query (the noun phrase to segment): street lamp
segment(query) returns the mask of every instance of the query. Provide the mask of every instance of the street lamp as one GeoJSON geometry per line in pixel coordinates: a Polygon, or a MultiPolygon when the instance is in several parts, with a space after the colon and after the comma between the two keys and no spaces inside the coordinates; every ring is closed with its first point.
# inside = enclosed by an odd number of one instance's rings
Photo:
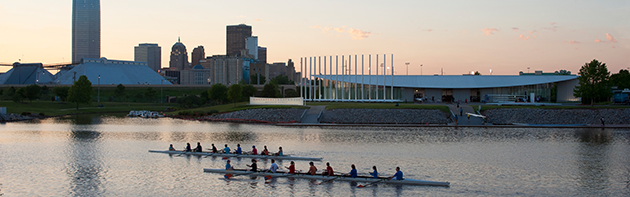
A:
{"type": "Polygon", "coordinates": [[[160,85],[161,89],[161,93],[160,98],[162,104],[163,102],[163,95],[162,97],[163,93],[163,81],[166,79],[161,79],[161,87],[160,85]]]}
{"type": "Polygon", "coordinates": [[[97,102],[100,103],[100,78],[101,78],[99,74],[98,77],[98,91],[97,102]]]}
{"type": "Polygon", "coordinates": [[[406,63],[405,63],[407,71],[407,76],[408,74],[408,65],[411,63],[408,62],[406,63]]]}
{"type": "Polygon", "coordinates": [[[421,63],[421,75],[424,75],[422,73],[422,69],[423,65],[421,63]]]}

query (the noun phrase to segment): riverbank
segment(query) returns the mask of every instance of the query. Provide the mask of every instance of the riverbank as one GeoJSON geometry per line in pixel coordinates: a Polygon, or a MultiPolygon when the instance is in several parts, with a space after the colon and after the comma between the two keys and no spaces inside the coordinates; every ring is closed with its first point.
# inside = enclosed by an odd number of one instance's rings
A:
{"type": "Polygon", "coordinates": [[[482,114],[488,117],[488,122],[497,125],[510,125],[514,123],[529,124],[576,124],[597,125],[601,125],[601,118],[604,118],[605,124],[614,125],[630,125],[630,108],[613,108],[609,109],[603,108],[592,108],[586,109],[582,108],[578,109],[547,109],[525,108],[496,108],[483,111],[482,114]]]}

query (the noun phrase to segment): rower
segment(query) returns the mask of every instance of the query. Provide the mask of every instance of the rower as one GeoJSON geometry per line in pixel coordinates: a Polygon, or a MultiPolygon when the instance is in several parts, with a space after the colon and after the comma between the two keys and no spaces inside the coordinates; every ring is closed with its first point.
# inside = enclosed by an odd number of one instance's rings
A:
{"type": "Polygon", "coordinates": [[[351,167],[352,169],[349,174],[351,178],[356,178],[357,176],[357,172],[356,168],[354,164],[352,164],[351,167]]]}
{"type": "Polygon", "coordinates": [[[230,154],[230,149],[227,144],[225,144],[225,148],[222,150],[226,153],[224,154],[230,154]]]}
{"type": "Polygon", "coordinates": [[[191,148],[190,143],[187,143],[187,146],[186,146],[184,151],[187,152],[192,152],[191,148]]]}
{"type": "Polygon", "coordinates": [[[279,156],[283,156],[283,152],[282,147],[279,147],[279,152],[273,155],[279,156]]]}
{"type": "Polygon", "coordinates": [[[240,146],[240,144],[237,144],[236,154],[242,154],[242,150],[240,146]]]}
{"type": "Polygon", "coordinates": [[[291,160],[290,165],[289,167],[284,167],[286,168],[290,171],[287,173],[291,174],[295,174],[295,170],[294,161],[292,161],[291,160]]]}
{"type": "Polygon", "coordinates": [[[170,146],[168,150],[171,151],[176,151],[173,146],[173,144],[170,144],[170,146]]]}
{"type": "Polygon", "coordinates": [[[317,168],[315,167],[313,162],[312,161],[309,163],[310,167],[308,173],[308,174],[313,175],[315,175],[317,171],[317,168]]]}
{"type": "Polygon", "coordinates": [[[378,172],[376,166],[373,166],[372,168],[373,170],[374,171],[369,174],[373,176],[373,178],[378,178],[378,172]]]}
{"type": "Polygon", "coordinates": [[[253,155],[257,155],[257,150],[255,146],[255,145],[252,146],[252,150],[251,154],[253,155]]]}
{"type": "Polygon", "coordinates": [[[246,166],[251,167],[251,170],[249,170],[255,172],[257,171],[257,167],[256,160],[254,159],[250,160],[253,162],[251,163],[253,164],[249,165],[246,166]]]}
{"type": "Polygon", "coordinates": [[[217,149],[213,143],[212,146],[212,150],[211,148],[212,153],[217,153],[217,149]]]}
{"type": "Polygon", "coordinates": [[[334,174],[333,168],[330,165],[328,161],[326,164],[326,166],[327,166],[325,171],[321,174],[324,176],[333,176],[334,174]]]}
{"type": "Polygon", "coordinates": [[[399,170],[401,169],[398,167],[396,167],[396,171],[397,171],[393,176],[388,179],[392,180],[390,179],[397,180],[404,180],[403,177],[403,172],[399,170]]]}
{"type": "Polygon", "coordinates": [[[200,145],[200,141],[199,143],[198,141],[197,146],[194,150],[194,152],[202,152],[202,146],[200,145]]]}
{"type": "Polygon", "coordinates": [[[227,160],[226,166],[226,170],[234,170],[230,163],[230,160],[227,160]]]}
{"type": "Polygon", "coordinates": [[[267,150],[267,146],[264,146],[264,148],[261,154],[262,155],[268,155],[269,153],[268,148],[267,150]]]}
{"type": "Polygon", "coordinates": [[[269,171],[273,173],[277,173],[276,172],[278,168],[278,165],[276,164],[274,159],[271,159],[271,163],[272,163],[270,168],[269,171]]]}

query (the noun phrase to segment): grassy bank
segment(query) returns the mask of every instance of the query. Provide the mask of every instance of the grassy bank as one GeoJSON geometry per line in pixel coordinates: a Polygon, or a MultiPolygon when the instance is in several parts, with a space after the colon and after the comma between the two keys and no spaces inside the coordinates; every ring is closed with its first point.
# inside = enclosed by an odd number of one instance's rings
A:
{"type": "Polygon", "coordinates": [[[326,105],[326,109],[330,110],[331,109],[346,109],[350,108],[371,109],[436,109],[444,111],[444,112],[449,113],[449,108],[445,105],[427,105],[423,104],[405,103],[399,103],[399,106],[396,106],[396,103],[361,103],[339,102],[308,102],[307,105],[326,105]]]}
{"type": "Polygon", "coordinates": [[[177,107],[177,104],[136,103],[108,102],[102,102],[103,106],[102,108],[98,107],[99,103],[91,103],[90,105],[84,104],[79,105],[79,110],[76,109],[76,104],[72,103],[66,103],[46,101],[40,101],[17,103],[10,101],[0,101],[0,107],[7,107],[7,113],[12,113],[21,114],[25,112],[37,114],[43,113],[45,115],[52,116],[81,113],[93,113],[116,112],[126,112],[134,110],[142,110],[161,111],[169,107],[177,107]]]}
{"type": "Polygon", "coordinates": [[[169,112],[165,114],[170,115],[176,115],[182,112],[188,112],[192,114],[196,112],[199,114],[204,113],[204,114],[211,113],[216,113],[236,111],[251,109],[263,108],[286,109],[294,108],[299,109],[307,109],[310,107],[300,106],[291,106],[269,105],[246,105],[250,102],[240,102],[235,104],[229,103],[231,104],[218,105],[206,107],[188,109],[179,111],[169,112]]]}

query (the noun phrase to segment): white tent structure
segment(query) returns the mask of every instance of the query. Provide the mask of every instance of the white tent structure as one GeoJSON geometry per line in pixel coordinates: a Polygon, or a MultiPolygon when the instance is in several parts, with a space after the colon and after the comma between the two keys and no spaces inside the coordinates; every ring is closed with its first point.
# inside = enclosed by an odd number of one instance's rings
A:
{"type": "Polygon", "coordinates": [[[125,61],[119,60],[109,60],[105,58],[96,59],[84,58],[80,64],[75,66],[69,67],[62,70],[55,74],[55,84],[72,84],[82,75],[86,75],[92,84],[96,84],[100,77],[100,84],[121,84],[125,85],[138,84],[148,85],[153,84],[163,84],[172,85],[172,84],[150,68],[148,67],[146,62],[125,61]]]}

